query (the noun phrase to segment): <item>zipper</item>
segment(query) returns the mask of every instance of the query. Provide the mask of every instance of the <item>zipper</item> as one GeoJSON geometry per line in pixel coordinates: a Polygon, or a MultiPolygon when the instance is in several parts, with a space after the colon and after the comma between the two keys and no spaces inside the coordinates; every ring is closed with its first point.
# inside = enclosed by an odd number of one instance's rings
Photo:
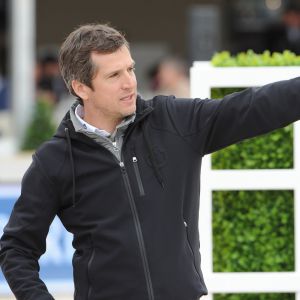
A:
{"type": "Polygon", "coordinates": [[[121,160],[120,165],[124,182],[128,196],[133,217],[136,231],[141,255],[143,264],[145,279],[146,279],[148,295],[149,300],[154,300],[154,293],[153,288],[149,266],[144,243],[143,236],[136,206],[135,204],[133,195],[130,183],[126,169],[124,164],[121,160]]]}
{"type": "Polygon", "coordinates": [[[133,156],[135,157],[132,158],[134,170],[138,185],[140,196],[145,196],[145,193],[139,170],[137,157],[133,156]]]}
{"type": "Polygon", "coordinates": [[[188,225],[184,219],[184,223],[183,221],[185,227],[186,235],[186,236],[188,247],[192,256],[194,269],[195,269],[196,273],[199,277],[200,279],[201,277],[196,267],[195,260],[194,252],[191,246],[189,238],[188,229],[188,225]]]}

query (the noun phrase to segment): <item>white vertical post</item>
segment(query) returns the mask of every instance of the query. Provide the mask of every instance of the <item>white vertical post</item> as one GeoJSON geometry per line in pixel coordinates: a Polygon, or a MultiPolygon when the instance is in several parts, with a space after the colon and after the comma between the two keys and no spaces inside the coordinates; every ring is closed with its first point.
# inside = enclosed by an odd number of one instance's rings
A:
{"type": "Polygon", "coordinates": [[[35,57],[35,0],[11,0],[10,5],[11,47],[11,98],[13,111],[14,129],[17,147],[21,143],[32,112],[32,109],[35,98],[35,86],[34,79],[35,57]]]}
{"type": "MultiPolygon", "coordinates": [[[[300,218],[299,220],[300,215],[300,154],[299,156],[300,150],[300,121],[299,121],[294,124],[294,169],[297,175],[295,176],[298,178],[299,182],[295,187],[294,190],[294,219],[295,225],[294,223],[295,250],[295,270],[296,274],[300,275],[300,218]]],[[[298,291],[295,298],[296,300],[300,300],[300,291],[298,291]]]]}
{"type": "MultiPolygon", "coordinates": [[[[211,90],[210,82],[211,80],[209,76],[210,75],[204,75],[205,71],[202,73],[204,76],[199,77],[199,72],[197,67],[193,66],[190,70],[190,81],[191,97],[194,98],[200,98],[204,99],[206,98],[210,98],[211,90]]],[[[208,67],[209,68],[210,66],[208,62],[197,62],[197,64],[201,66],[204,70],[208,67]]]]}
{"type": "MultiPolygon", "coordinates": [[[[211,155],[206,155],[202,160],[201,186],[200,196],[201,202],[200,201],[199,220],[200,248],[200,252],[202,256],[201,267],[203,272],[204,278],[210,278],[213,274],[213,230],[212,226],[213,222],[212,217],[212,207],[213,203],[212,194],[212,189],[210,186],[209,178],[211,173],[211,155]]],[[[209,293],[203,300],[213,300],[213,295],[211,292],[210,286],[208,286],[209,293]]]]}
{"type": "Polygon", "coordinates": [[[199,230],[201,239],[200,244],[200,249],[202,254],[205,258],[201,261],[202,269],[205,275],[210,276],[213,272],[213,240],[212,217],[212,204],[213,206],[212,197],[212,189],[210,185],[209,179],[211,171],[211,156],[208,155],[203,158],[202,163],[202,170],[204,171],[201,175],[201,198],[199,214],[199,230]]]}

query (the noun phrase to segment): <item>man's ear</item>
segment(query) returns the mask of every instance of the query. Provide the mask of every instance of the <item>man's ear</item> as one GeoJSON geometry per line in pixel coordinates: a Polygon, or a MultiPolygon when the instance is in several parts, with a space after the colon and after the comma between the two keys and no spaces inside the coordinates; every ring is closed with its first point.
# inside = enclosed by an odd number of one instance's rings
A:
{"type": "Polygon", "coordinates": [[[84,100],[88,100],[88,91],[90,88],[86,85],[76,80],[72,80],[72,87],[74,91],[80,98],[84,100]]]}

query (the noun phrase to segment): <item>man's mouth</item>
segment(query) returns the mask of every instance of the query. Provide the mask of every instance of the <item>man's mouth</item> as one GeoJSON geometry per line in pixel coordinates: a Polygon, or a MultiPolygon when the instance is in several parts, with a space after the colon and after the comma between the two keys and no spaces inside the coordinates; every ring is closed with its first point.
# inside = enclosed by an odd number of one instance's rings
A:
{"type": "Polygon", "coordinates": [[[134,93],[127,95],[121,98],[120,100],[123,101],[127,101],[132,100],[132,99],[134,95],[134,93]]]}

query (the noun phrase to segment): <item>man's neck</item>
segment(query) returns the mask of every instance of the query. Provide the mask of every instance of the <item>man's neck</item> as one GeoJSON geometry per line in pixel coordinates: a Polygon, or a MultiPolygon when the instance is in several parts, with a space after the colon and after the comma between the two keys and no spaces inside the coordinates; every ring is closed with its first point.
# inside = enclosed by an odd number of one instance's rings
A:
{"type": "Polygon", "coordinates": [[[122,122],[122,118],[116,118],[104,116],[100,113],[95,113],[95,111],[91,112],[83,106],[81,109],[81,117],[84,121],[100,130],[104,130],[110,134],[114,132],[117,126],[118,125],[122,122]]]}

